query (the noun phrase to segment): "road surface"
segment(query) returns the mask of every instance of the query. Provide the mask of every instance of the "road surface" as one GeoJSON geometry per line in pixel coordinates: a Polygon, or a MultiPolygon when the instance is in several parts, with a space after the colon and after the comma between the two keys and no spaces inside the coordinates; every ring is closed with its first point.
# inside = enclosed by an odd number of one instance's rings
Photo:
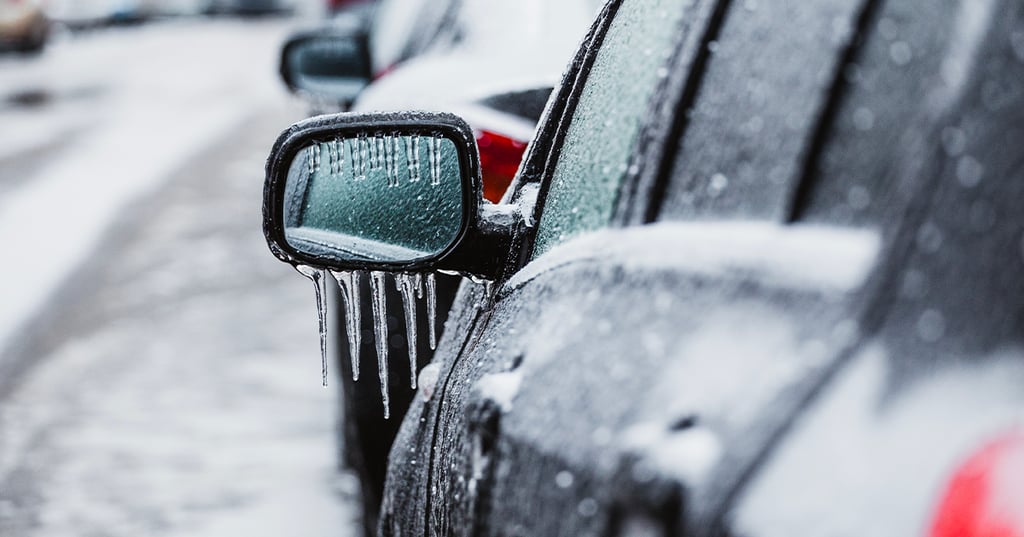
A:
{"type": "Polygon", "coordinates": [[[333,391],[321,387],[312,290],[307,282],[268,254],[259,228],[263,161],[276,134],[302,115],[302,108],[283,92],[274,72],[275,52],[291,22],[279,20],[173,21],[66,36],[37,58],[0,57],[0,298],[0,534],[6,537],[121,536],[341,536],[358,534],[352,480],[335,472],[333,391]]]}

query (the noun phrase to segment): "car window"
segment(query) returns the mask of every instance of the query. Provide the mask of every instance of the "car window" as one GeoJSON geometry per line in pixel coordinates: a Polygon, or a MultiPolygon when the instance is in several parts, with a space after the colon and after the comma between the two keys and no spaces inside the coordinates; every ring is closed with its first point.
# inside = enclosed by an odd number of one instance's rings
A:
{"type": "Polygon", "coordinates": [[[535,258],[560,243],[583,232],[605,226],[610,218],[617,191],[627,169],[629,158],[650,98],[659,79],[668,75],[665,65],[671,53],[687,0],[624,0],[605,37],[581,94],[550,182],[533,252],[535,258]]]}

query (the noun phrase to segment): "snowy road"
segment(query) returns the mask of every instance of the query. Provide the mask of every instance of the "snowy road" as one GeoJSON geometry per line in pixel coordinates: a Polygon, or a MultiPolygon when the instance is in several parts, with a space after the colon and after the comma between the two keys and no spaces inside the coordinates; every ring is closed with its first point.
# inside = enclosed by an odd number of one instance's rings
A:
{"type": "Polygon", "coordinates": [[[334,396],[320,385],[315,322],[308,284],[268,254],[259,227],[263,160],[276,133],[301,115],[301,107],[287,99],[275,77],[275,52],[290,23],[278,20],[248,22],[220,20],[172,22],[95,32],[61,41],[37,59],[0,58],[0,281],[0,536],[89,536],[355,535],[351,482],[336,476],[333,442],[334,396]]]}

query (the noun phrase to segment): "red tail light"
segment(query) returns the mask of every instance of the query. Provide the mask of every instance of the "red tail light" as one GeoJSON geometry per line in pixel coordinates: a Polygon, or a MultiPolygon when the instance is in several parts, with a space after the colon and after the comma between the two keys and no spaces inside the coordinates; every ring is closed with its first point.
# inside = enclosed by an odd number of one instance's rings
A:
{"type": "Polygon", "coordinates": [[[1024,537],[1024,431],[1016,431],[999,438],[984,446],[969,458],[954,474],[940,503],[928,537],[1024,537]]]}
{"type": "Polygon", "coordinates": [[[528,143],[485,130],[476,130],[475,134],[480,153],[481,165],[483,177],[483,197],[492,202],[497,203],[501,198],[514,177],[517,171],[526,147],[528,143]]]}

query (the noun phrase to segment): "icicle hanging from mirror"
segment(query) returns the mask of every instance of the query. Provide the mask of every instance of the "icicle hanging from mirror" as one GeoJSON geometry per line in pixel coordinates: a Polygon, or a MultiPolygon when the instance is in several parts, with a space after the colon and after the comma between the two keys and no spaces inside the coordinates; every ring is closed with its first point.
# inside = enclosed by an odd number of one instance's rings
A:
{"type": "Polygon", "coordinates": [[[325,387],[327,384],[327,319],[325,303],[324,301],[326,292],[325,281],[325,272],[305,265],[298,265],[295,267],[298,272],[311,280],[314,285],[318,320],[318,324],[322,364],[322,382],[325,387]]]}

